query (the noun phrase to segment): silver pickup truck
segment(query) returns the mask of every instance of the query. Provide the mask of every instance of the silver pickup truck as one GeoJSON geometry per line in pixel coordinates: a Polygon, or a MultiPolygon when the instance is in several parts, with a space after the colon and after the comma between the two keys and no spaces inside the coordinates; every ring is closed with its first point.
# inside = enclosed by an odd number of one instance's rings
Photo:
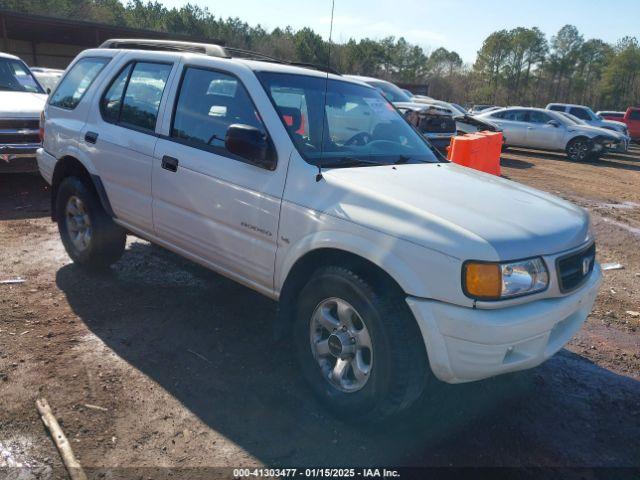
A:
{"type": "Polygon", "coordinates": [[[47,96],[43,89],[27,66],[20,58],[0,52],[0,173],[13,172],[33,172],[37,171],[35,156],[36,150],[40,147],[39,126],[39,121],[47,96]]]}

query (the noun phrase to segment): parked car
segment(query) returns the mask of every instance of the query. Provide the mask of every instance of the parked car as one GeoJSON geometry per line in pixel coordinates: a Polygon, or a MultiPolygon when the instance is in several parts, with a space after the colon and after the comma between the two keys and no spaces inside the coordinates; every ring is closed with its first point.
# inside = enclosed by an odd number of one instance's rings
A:
{"type": "MultiPolygon", "coordinates": [[[[581,105],[558,103],[551,103],[546,106],[547,110],[569,113],[591,126],[612,130],[623,134],[628,137],[628,131],[627,127],[623,122],[607,120],[597,115],[587,106],[581,105]]],[[[628,145],[628,141],[618,144],[616,151],[626,152],[628,145]]]]}
{"type": "Polygon", "coordinates": [[[40,84],[48,94],[51,93],[64,73],[64,70],[40,67],[32,67],[31,70],[34,75],[40,84]]]}
{"type": "Polygon", "coordinates": [[[467,111],[471,115],[476,115],[490,108],[501,108],[494,105],[484,104],[480,104],[478,105],[474,105],[467,111]]]}
{"type": "Polygon", "coordinates": [[[634,142],[640,142],[640,107],[628,107],[625,113],[623,120],[628,128],[629,135],[634,142]]]}
{"type": "MultiPolygon", "coordinates": [[[[618,140],[618,144],[628,144],[630,140],[628,136],[620,132],[612,130],[606,129],[602,129],[606,133],[615,136],[618,140]]],[[[565,112],[557,112],[567,118],[575,125],[590,126],[588,123],[580,119],[569,113],[565,112]]],[[[620,149],[614,146],[613,151],[619,150],[620,149]]]]}
{"type": "Polygon", "coordinates": [[[624,119],[625,112],[623,111],[598,111],[595,116],[603,118],[607,120],[619,121],[624,123],[623,119],[624,119]]]}
{"type": "Polygon", "coordinates": [[[241,58],[219,46],[155,40],[113,40],[78,55],[45,106],[43,147],[38,152],[39,171],[51,186],[52,212],[66,250],[75,263],[84,268],[104,268],[121,258],[127,232],[146,238],[280,302],[279,326],[286,332],[285,345],[298,360],[302,373],[319,399],[350,421],[375,422],[409,408],[425,391],[437,388],[435,378],[452,383],[472,381],[536,366],[562,348],[582,325],[593,305],[601,279],[588,211],[549,194],[441,160],[377,89],[342,76],[278,62],[241,58]],[[306,122],[301,132],[300,120],[304,112],[306,122]]]}
{"type": "Polygon", "coordinates": [[[46,99],[46,95],[26,64],[20,58],[8,54],[0,53],[0,173],[7,173],[32,172],[37,171],[35,153],[40,144],[39,131],[39,121],[46,99]]]}
{"type": "Polygon", "coordinates": [[[455,103],[432,99],[431,104],[444,108],[451,114],[456,122],[457,135],[473,133],[480,131],[500,131],[501,129],[496,125],[491,122],[469,115],[463,107],[455,103]]]}
{"type": "Polygon", "coordinates": [[[616,149],[621,140],[619,133],[583,124],[578,124],[559,112],[537,108],[511,107],[478,115],[478,118],[489,120],[502,128],[505,146],[511,146],[559,151],[565,151],[569,159],[575,161],[583,161],[591,159],[596,159],[608,149],[616,149]]]}
{"type": "Polygon", "coordinates": [[[405,116],[429,141],[434,147],[444,154],[451,141],[451,137],[456,136],[456,123],[451,114],[447,114],[446,110],[430,103],[415,101],[415,97],[409,96],[393,83],[370,77],[349,75],[343,77],[359,81],[378,89],[386,99],[402,112],[405,116]]]}

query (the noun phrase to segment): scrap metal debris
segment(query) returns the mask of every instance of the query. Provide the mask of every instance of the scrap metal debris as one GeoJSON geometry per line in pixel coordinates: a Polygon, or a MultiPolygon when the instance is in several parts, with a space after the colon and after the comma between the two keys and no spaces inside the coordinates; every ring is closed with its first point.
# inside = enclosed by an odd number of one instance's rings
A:
{"type": "Polygon", "coordinates": [[[624,269],[623,265],[619,263],[603,263],[605,264],[601,264],[601,268],[603,271],[624,269]]]}

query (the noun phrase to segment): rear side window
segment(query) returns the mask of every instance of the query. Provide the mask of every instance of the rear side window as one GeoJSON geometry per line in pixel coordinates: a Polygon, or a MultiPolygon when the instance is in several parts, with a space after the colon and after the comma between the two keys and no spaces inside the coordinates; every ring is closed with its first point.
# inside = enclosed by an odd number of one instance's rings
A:
{"type": "Polygon", "coordinates": [[[503,117],[505,120],[523,122],[527,121],[527,112],[523,110],[512,110],[508,111],[505,111],[503,117]]]}
{"type": "Polygon", "coordinates": [[[550,110],[563,112],[565,111],[565,107],[563,106],[557,105],[553,105],[549,107],[550,110]]]}
{"type": "Polygon", "coordinates": [[[136,129],[154,132],[160,104],[167,80],[172,68],[171,64],[140,62],[134,62],[129,64],[118,73],[101,99],[100,106],[102,116],[105,121],[136,129]]]}
{"type": "Polygon", "coordinates": [[[530,123],[545,124],[553,119],[547,114],[543,112],[533,110],[531,111],[530,111],[528,116],[528,120],[530,123]]]}
{"type": "Polygon", "coordinates": [[[569,113],[573,115],[582,120],[591,120],[591,117],[586,110],[582,108],[581,108],[574,107],[570,108],[569,113]]]}
{"type": "Polygon", "coordinates": [[[629,117],[630,120],[640,120],[640,110],[631,110],[629,117]]]}
{"type": "Polygon", "coordinates": [[[111,59],[103,57],[87,57],[79,60],[67,73],[61,81],[55,91],[50,97],[49,104],[54,106],[71,110],[75,108],[80,102],[85,93],[100,72],[111,59]]]}
{"type": "Polygon", "coordinates": [[[258,128],[266,134],[266,130],[245,88],[235,77],[219,72],[189,66],[185,71],[176,105],[172,128],[169,136],[196,147],[208,148],[221,153],[227,153],[225,147],[225,138],[228,127],[233,124],[243,124],[258,128]]]}
{"type": "Polygon", "coordinates": [[[122,104],[122,100],[129,75],[133,67],[133,64],[129,64],[124,68],[112,82],[111,85],[101,100],[100,108],[103,117],[106,121],[114,123],[118,121],[122,104]]]}

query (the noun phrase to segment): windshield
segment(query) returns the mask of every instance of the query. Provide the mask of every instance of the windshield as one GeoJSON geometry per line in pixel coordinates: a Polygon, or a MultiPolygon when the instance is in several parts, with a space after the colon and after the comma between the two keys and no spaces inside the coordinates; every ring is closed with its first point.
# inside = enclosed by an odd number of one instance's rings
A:
{"type": "Polygon", "coordinates": [[[401,89],[392,83],[380,81],[367,81],[368,84],[376,88],[391,102],[412,102],[412,98],[409,96],[401,89]]]}
{"type": "Polygon", "coordinates": [[[61,76],[61,74],[51,73],[47,73],[49,72],[43,73],[35,72],[34,74],[42,87],[48,91],[53,91],[61,76]]]}
{"type": "Polygon", "coordinates": [[[21,60],[5,58],[0,58],[0,90],[5,91],[34,92],[32,93],[44,93],[42,89],[26,65],[21,60]]]}
{"type": "Polygon", "coordinates": [[[556,112],[558,113],[562,116],[565,121],[565,123],[567,123],[571,125],[583,125],[587,123],[582,120],[581,120],[577,117],[569,113],[563,112],[556,112]]]}
{"type": "Polygon", "coordinates": [[[467,114],[467,110],[466,110],[461,106],[455,103],[451,103],[450,105],[451,105],[456,109],[457,109],[459,113],[463,115],[467,114]]]}
{"type": "Polygon", "coordinates": [[[258,76],[269,95],[299,152],[310,164],[339,167],[368,164],[439,162],[428,143],[377,90],[366,86],[344,81],[309,76],[267,72],[258,72],[258,76]]]}

